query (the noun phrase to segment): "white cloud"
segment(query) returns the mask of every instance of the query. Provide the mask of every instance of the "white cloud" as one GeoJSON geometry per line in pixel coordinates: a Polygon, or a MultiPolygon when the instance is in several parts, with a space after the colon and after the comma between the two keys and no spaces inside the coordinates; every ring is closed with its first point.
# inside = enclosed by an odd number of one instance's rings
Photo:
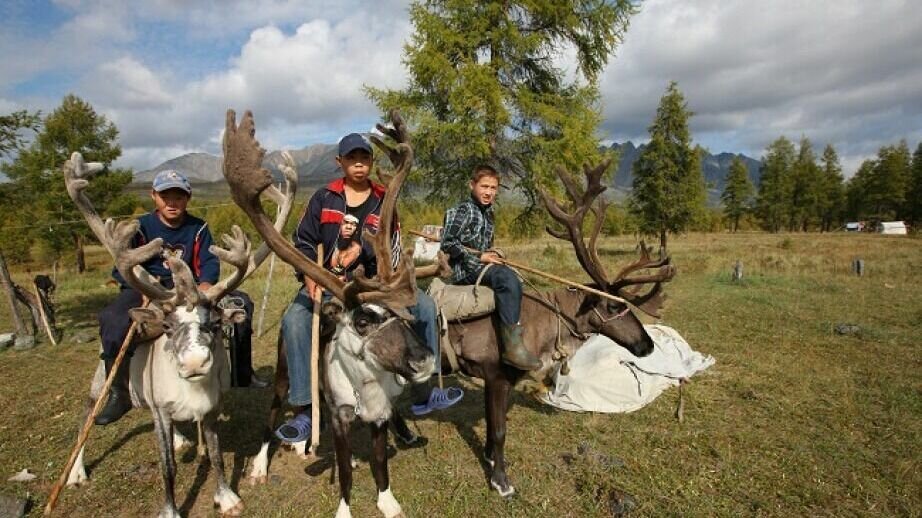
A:
{"type": "Polygon", "coordinates": [[[607,69],[602,82],[605,122],[602,127],[606,138],[644,140],[657,105],[670,79],[677,81],[695,115],[691,124],[696,138],[708,144],[721,143],[739,146],[733,150],[758,156],[769,142],[782,134],[796,140],[805,134],[817,147],[832,142],[849,163],[857,163],[861,157],[872,155],[880,145],[908,137],[912,142],[922,138],[922,68],[917,56],[922,44],[922,19],[908,1],[866,2],[859,0],[803,2],[792,0],[753,2],[746,0],[703,0],[679,3],[671,0],[648,0],[632,22],[625,43],[607,69]]]}

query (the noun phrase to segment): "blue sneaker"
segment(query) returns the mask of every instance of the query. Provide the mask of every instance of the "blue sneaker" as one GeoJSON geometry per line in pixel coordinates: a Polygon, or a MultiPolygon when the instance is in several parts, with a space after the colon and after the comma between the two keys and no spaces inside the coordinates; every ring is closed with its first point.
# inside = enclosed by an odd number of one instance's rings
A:
{"type": "Polygon", "coordinates": [[[284,442],[295,443],[305,441],[310,438],[311,428],[312,423],[310,416],[305,413],[299,413],[278,428],[275,432],[275,436],[284,442]]]}
{"type": "Polygon", "coordinates": [[[431,391],[427,402],[423,404],[415,404],[411,406],[411,410],[415,416],[421,416],[436,410],[442,410],[451,407],[460,401],[464,395],[463,390],[457,387],[450,387],[444,390],[434,387],[431,391]]]}

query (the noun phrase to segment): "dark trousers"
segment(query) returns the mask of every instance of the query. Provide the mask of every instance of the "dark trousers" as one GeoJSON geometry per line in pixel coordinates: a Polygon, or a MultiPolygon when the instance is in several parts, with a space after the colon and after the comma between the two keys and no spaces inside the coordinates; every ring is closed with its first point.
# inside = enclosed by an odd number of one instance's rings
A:
{"type": "MultiPolygon", "coordinates": [[[[490,287],[494,292],[496,310],[500,318],[501,323],[505,325],[514,325],[519,323],[521,306],[522,291],[522,284],[515,272],[503,265],[493,264],[485,272],[481,281],[482,285],[490,287]]],[[[458,284],[475,284],[480,273],[479,271],[458,284]]]]}
{"type": "Polygon", "coordinates": [[[237,387],[244,387],[250,385],[253,373],[252,360],[252,319],[254,311],[254,304],[248,294],[242,291],[232,291],[227,297],[239,297],[243,303],[243,308],[246,314],[246,319],[241,323],[233,325],[233,329],[229,341],[229,347],[231,367],[231,385],[237,387]]]}
{"type": "MultiPolygon", "coordinates": [[[[131,320],[129,314],[130,309],[139,307],[143,304],[140,292],[130,288],[121,290],[115,300],[102,310],[98,315],[100,327],[100,335],[103,351],[101,355],[101,359],[115,359],[131,325],[131,320]]],[[[131,343],[126,354],[130,357],[134,353],[135,344],[131,343]]]]}

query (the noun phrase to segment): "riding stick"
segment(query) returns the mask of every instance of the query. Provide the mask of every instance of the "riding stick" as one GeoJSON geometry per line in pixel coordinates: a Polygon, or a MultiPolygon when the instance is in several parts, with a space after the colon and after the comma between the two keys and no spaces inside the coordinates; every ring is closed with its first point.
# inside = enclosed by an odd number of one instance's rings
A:
{"type": "MultiPolygon", "coordinates": [[[[583,291],[597,295],[601,297],[622,303],[628,303],[625,299],[619,297],[611,294],[559,276],[539,270],[523,264],[499,258],[498,262],[504,265],[531,273],[583,291]]],[[[408,233],[422,237],[430,241],[438,242],[439,240],[429,235],[413,230],[408,230],[408,233]]],[[[470,252],[480,254],[481,251],[467,247],[464,247],[470,252]]]]}
{"type": "MultiPolygon", "coordinates": [[[[73,449],[62,473],[52,490],[47,504],[44,510],[44,515],[49,516],[53,511],[62,489],[76,460],[79,452],[86,442],[90,430],[97,415],[105,403],[119,367],[136,332],[138,324],[133,320],[125,338],[122,343],[101,391],[78,436],[77,441],[73,449]]],[[[149,300],[143,296],[142,308],[147,307],[149,300]]]]}
{"type": "MultiPolygon", "coordinates": [[[[322,291],[318,286],[311,295],[313,300],[311,362],[311,423],[311,439],[310,450],[315,456],[319,445],[320,425],[319,376],[319,343],[322,291]]],[[[323,244],[320,243],[317,250],[317,262],[322,268],[324,257],[323,244]]]]}
{"type": "Polygon", "coordinates": [[[37,302],[40,316],[42,322],[45,330],[53,346],[57,346],[58,345],[52,331],[44,309],[44,304],[37,285],[33,282],[33,290],[36,297],[37,302]]]}

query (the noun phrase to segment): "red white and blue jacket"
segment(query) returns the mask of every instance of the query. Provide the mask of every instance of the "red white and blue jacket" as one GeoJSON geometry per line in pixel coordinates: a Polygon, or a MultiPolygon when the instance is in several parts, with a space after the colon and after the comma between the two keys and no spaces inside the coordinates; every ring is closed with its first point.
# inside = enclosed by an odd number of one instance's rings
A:
{"type": "MultiPolygon", "coordinates": [[[[346,212],[346,201],[344,189],[344,179],[337,179],[315,192],[309,202],[293,235],[294,246],[313,262],[317,262],[317,245],[322,242],[324,253],[324,268],[330,268],[330,260],[335,250],[342,222],[346,212]]],[[[358,260],[350,266],[346,273],[347,277],[351,277],[352,272],[359,264],[363,265],[366,276],[371,277],[377,273],[377,264],[371,244],[362,239],[363,228],[369,228],[373,233],[378,231],[380,213],[386,187],[371,181],[372,189],[371,195],[377,202],[356,231],[362,241],[362,249],[358,260]]],[[[396,269],[401,255],[401,249],[399,224],[395,213],[392,240],[392,263],[396,269]]],[[[299,280],[303,276],[298,274],[299,280]]]]}

